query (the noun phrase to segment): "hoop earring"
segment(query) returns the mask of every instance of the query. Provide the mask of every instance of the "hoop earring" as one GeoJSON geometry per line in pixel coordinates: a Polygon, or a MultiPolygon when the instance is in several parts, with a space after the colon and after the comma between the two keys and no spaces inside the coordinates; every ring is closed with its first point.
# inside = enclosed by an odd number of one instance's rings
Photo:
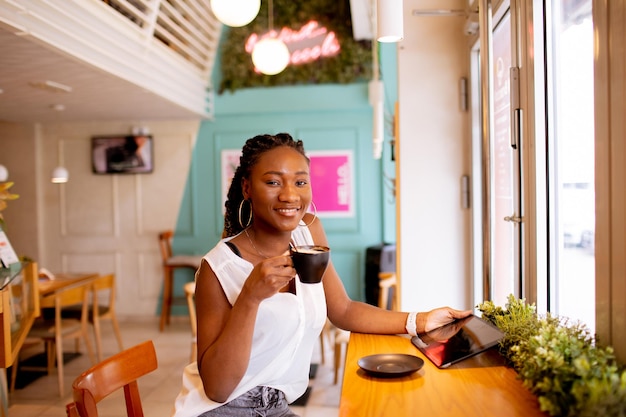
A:
{"type": "Polygon", "coordinates": [[[314,210],[313,215],[314,216],[313,218],[308,224],[300,225],[302,227],[308,227],[315,222],[315,221],[317,217],[317,209],[315,204],[312,200],[310,204],[311,206],[312,204],[314,210]]]}
{"type": "Polygon", "coordinates": [[[239,223],[242,229],[246,228],[251,224],[253,215],[252,214],[251,203],[248,199],[243,199],[240,204],[238,212],[238,217],[239,223]],[[248,220],[246,225],[244,227],[242,220],[242,215],[243,203],[247,201],[248,201],[250,205],[250,211],[248,220]]]}

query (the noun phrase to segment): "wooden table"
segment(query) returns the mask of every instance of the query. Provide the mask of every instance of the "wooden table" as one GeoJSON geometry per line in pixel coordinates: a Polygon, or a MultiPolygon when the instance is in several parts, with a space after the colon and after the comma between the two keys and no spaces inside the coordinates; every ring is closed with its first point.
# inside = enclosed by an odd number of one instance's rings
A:
{"type": "Polygon", "coordinates": [[[448,417],[461,416],[496,416],[519,417],[548,416],[540,411],[537,399],[524,387],[513,369],[505,366],[504,360],[497,351],[493,349],[441,370],[436,367],[412,345],[409,336],[387,336],[352,333],[348,344],[339,411],[339,417],[365,417],[444,416],[448,417]],[[425,364],[418,372],[401,378],[380,378],[372,377],[358,367],[357,360],[362,357],[382,353],[399,353],[415,355],[424,359],[425,364]]]}
{"type": "Polygon", "coordinates": [[[55,275],[55,279],[39,279],[38,284],[38,288],[40,299],[40,308],[54,307],[54,293],[61,289],[71,286],[78,285],[89,285],[100,275],[97,273],[60,273],[55,275]]]}

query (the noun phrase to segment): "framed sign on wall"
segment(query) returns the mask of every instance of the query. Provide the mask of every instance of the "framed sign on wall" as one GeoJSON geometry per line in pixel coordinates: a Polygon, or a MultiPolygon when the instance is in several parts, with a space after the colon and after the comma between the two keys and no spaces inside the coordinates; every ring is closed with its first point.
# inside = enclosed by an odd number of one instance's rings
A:
{"type": "MultiPolygon", "coordinates": [[[[310,174],[313,198],[317,215],[321,217],[354,217],[354,187],[353,164],[353,150],[326,150],[324,151],[310,151],[306,153],[310,160],[310,174]]],[[[223,210],[231,180],[238,165],[241,151],[232,149],[221,150],[221,165],[222,177],[221,186],[222,202],[221,206],[223,210]]],[[[313,206],[308,210],[313,212],[313,206]]]]}
{"type": "Polygon", "coordinates": [[[119,135],[115,136],[104,136],[92,137],[92,165],[93,173],[98,174],[109,174],[150,173],[154,170],[153,155],[153,139],[151,135],[119,135]]]}
{"type": "Polygon", "coordinates": [[[311,151],[306,154],[310,159],[310,174],[313,193],[313,200],[319,217],[354,217],[354,192],[353,155],[352,150],[329,150],[327,151],[311,151]]]}

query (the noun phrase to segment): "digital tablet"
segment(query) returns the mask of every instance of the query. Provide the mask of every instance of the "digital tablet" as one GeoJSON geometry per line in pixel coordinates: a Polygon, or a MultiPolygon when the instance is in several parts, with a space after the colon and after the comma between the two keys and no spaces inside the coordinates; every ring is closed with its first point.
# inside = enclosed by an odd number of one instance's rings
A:
{"type": "Polygon", "coordinates": [[[439,368],[444,368],[484,351],[496,345],[504,338],[505,334],[494,325],[474,315],[465,318],[425,333],[414,336],[411,340],[414,345],[432,362],[439,368]]]}

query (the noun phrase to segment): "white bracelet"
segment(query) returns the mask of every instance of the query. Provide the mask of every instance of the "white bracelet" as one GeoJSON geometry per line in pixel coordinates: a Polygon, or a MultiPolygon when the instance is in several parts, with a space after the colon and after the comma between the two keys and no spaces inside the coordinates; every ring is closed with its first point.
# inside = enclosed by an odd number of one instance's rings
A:
{"type": "Polygon", "coordinates": [[[412,336],[416,336],[417,334],[416,322],[417,312],[410,312],[408,315],[406,323],[406,330],[408,334],[412,336]]]}

